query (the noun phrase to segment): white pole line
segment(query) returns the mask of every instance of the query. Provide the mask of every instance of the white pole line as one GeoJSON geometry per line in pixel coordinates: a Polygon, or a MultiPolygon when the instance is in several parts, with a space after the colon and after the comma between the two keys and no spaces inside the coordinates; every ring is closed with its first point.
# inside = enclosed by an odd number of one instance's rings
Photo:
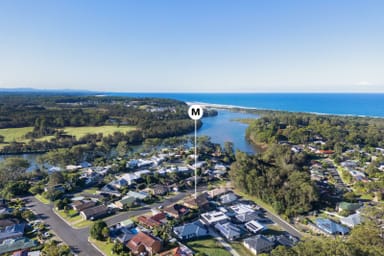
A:
{"type": "Polygon", "coordinates": [[[194,166],[195,172],[195,199],[197,199],[197,120],[199,120],[203,115],[203,110],[201,106],[197,105],[193,105],[189,107],[188,112],[189,117],[195,122],[194,125],[195,130],[194,137],[195,150],[194,154],[195,162],[194,166]]]}
{"type": "Polygon", "coordinates": [[[193,121],[195,122],[195,142],[194,140],[195,148],[194,155],[195,159],[195,163],[194,167],[195,171],[195,199],[197,199],[197,120],[193,121]]]}

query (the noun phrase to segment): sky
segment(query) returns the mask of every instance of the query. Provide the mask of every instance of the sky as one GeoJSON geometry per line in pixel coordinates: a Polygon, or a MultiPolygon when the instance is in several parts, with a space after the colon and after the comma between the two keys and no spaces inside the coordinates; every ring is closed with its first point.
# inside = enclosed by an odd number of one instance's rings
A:
{"type": "Polygon", "coordinates": [[[103,91],[132,92],[384,92],[384,1],[380,0],[230,0],[114,0],[110,1],[88,0],[0,0],[0,88],[81,89],[103,91]]]}

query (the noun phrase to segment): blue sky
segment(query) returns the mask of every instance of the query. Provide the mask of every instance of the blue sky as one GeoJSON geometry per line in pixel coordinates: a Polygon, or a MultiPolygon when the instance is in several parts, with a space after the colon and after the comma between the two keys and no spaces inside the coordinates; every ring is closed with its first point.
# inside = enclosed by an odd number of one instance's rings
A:
{"type": "Polygon", "coordinates": [[[103,91],[204,92],[250,91],[254,92],[341,91],[384,92],[384,0],[301,0],[249,0],[193,0],[188,1],[152,0],[123,1],[71,0],[60,1],[46,0],[1,0],[0,5],[0,87],[20,87],[86,89],[103,91]]]}

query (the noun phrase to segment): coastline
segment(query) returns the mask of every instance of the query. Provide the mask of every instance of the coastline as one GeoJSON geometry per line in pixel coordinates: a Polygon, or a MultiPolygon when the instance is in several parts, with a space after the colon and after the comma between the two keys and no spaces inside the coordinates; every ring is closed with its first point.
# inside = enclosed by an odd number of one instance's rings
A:
{"type": "Polygon", "coordinates": [[[224,109],[234,111],[240,110],[247,111],[259,111],[272,112],[293,113],[300,113],[305,114],[320,115],[329,116],[350,117],[367,118],[380,119],[384,119],[384,116],[364,115],[352,114],[348,114],[328,113],[322,112],[300,111],[294,111],[278,109],[272,109],[262,108],[250,107],[234,105],[212,103],[193,101],[185,101],[185,102],[188,106],[193,105],[199,105],[203,107],[217,109],[224,109]]]}

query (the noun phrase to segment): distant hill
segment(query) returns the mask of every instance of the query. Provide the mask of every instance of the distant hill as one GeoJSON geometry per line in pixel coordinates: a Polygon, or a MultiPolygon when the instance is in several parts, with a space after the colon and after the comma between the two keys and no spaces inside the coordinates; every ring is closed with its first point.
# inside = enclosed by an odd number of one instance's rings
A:
{"type": "Polygon", "coordinates": [[[92,95],[98,93],[98,92],[91,91],[87,90],[83,90],[63,89],[46,89],[26,88],[0,88],[0,94],[39,94],[39,95],[43,94],[48,95],[46,94],[55,95],[64,95],[62,94],[69,95],[92,95]]]}

